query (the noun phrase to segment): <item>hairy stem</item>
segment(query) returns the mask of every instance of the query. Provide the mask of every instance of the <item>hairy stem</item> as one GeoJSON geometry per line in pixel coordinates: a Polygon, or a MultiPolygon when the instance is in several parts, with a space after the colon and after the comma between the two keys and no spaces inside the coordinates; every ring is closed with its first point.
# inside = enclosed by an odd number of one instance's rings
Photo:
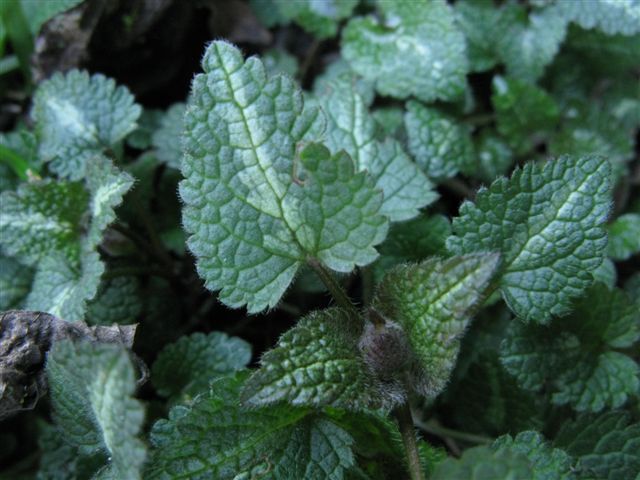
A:
{"type": "Polygon", "coordinates": [[[409,472],[411,480],[425,480],[419,456],[411,410],[407,401],[394,411],[394,415],[398,422],[407,458],[409,472]]]}
{"type": "Polygon", "coordinates": [[[312,268],[327,288],[338,305],[357,317],[358,314],[358,310],[349,297],[343,288],[331,272],[317,259],[309,259],[308,263],[312,268]]]}

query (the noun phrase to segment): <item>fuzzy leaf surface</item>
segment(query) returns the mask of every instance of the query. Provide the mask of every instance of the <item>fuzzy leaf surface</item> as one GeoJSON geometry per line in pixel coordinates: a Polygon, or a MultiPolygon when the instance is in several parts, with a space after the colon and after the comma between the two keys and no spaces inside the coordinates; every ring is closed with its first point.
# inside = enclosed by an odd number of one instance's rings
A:
{"type": "Polygon", "coordinates": [[[318,109],[304,109],[300,90],[288,79],[279,75],[268,80],[262,63],[254,57],[244,61],[239,50],[225,42],[217,41],[210,45],[203,60],[204,74],[196,76],[186,116],[185,157],[181,168],[186,179],[180,185],[180,193],[185,204],[183,215],[184,226],[191,235],[187,243],[197,259],[197,268],[209,289],[220,290],[220,300],[232,307],[247,305],[249,312],[257,312],[276,304],[305,260],[313,256],[334,270],[348,272],[356,266],[371,263],[377,256],[374,246],[382,241],[386,235],[388,220],[379,213],[383,198],[365,173],[355,173],[353,161],[343,152],[331,157],[327,149],[317,144],[309,144],[296,155],[296,146],[301,141],[318,135],[318,109]]]}
{"type": "Polygon", "coordinates": [[[237,337],[232,337],[220,332],[213,332],[209,334],[197,333],[181,337],[178,341],[167,346],[161,351],[152,367],[152,381],[159,394],[166,397],[178,395],[190,397],[207,390],[210,381],[214,379],[244,368],[251,359],[251,345],[237,337]]]}
{"type": "Polygon", "coordinates": [[[511,480],[532,480],[533,472],[525,455],[518,452],[507,450],[500,450],[496,451],[487,446],[482,446],[466,449],[464,453],[458,460],[450,456],[437,466],[430,480],[450,480],[454,479],[477,480],[494,480],[498,479],[511,480]]]}
{"type": "Polygon", "coordinates": [[[593,0],[581,2],[567,2],[558,0],[551,10],[554,14],[574,23],[585,29],[591,29],[596,28],[609,35],[619,34],[628,36],[640,33],[640,4],[634,0],[593,0]]]}
{"type": "Polygon", "coordinates": [[[418,102],[410,101],[407,105],[404,121],[408,137],[408,147],[418,164],[430,179],[442,180],[456,175],[459,170],[473,161],[474,153],[469,131],[452,118],[434,108],[426,107],[418,102]]]}
{"type": "Polygon", "coordinates": [[[101,284],[95,297],[87,306],[87,311],[86,315],[88,324],[96,325],[128,324],[135,323],[136,318],[143,312],[144,303],[141,293],[140,283],[136,277],[128,276],[123,276],[107,280],[101,284]]]}
{"type": "Polygon", "coordinates": [[[144,418],[144,408],[140,402],[132,398],[136,387],[136,376],[131,360],[123,347],[82,341],[75,343],[64,341],[55,344],[48,357],[47,371],[55,419],[67,442],[77,447],[83,456],[105,451],[110,460],[107,468],[113,477],[125,479],[139,479],[146,452],[144,444],[136,437],[140,432],[144,418]]]}
{"type": "Polygon", "coordinates": [[[484,292],[498,266],[500,255],[484,253],[455,257],[445,260],[431,258],[419,264],[399,266],[387,274],[378,289],[374,303],[375,308],[386,317],[401,324],[420,363],[416,388],[426,397],[434,397],[440,393],[448,381],[458,355],[460,339],[470,320],[469,312],[483,297],[484,292]]]}
{"type": "Polygon", "coordinates": [[[607,241],[602,225],[608,214],[610,204],[609,163],[601,157],[574,157],[564,156],[541,165],[530,163],[515,171],[510,179],[502,178],[492,183],[490,187],[480,189],[474,203],[467,201],[462,204],[459,216],[453,220],[454,235],[447,240],[447,247],[452,253],[461,254],[476,251],[496,251],[501,253],[503,261],[499,283],[504,298],[513,312],[523,319],[546,323],[554,315],[561,315],[569,312],[571,299],[581,294],[592,282],[591,272],[601,264],[607,241]]]}
{"type": "Polygon", "coordinates": [[[551,326],[527,325],[514,321],[508,328],[506,337],[501,346],[501,360],[506,369],[515,376],[521,386],[529,390],[538,391],[548,383],[552,394],[552,402],[559,405],[570,404],[575,410],[597,412],[606,407],[613,408],[619,407],[640,388],[640,368],[632,358],[614,350],[631,347],[640,337],[640,315],[637,308],[623,291],[616,289],[611,290],[602,284],[595,284],[576,305],[571,316],[554,320],[551,326]]]}
{"type": "Polygon", "coordinates": [[[378,6],[383,20],[371,16],[352,18],[342,33],[342,55],[349,63],[355,72],[370,80],[374,81],[379,94],[400,98],[414,96],[425,102],[437,100],[451,101],[461,97],[465,89],[468,66],[464,36],[455,24],[452,8],[444,1],[416,2],[404,1],[380,2],[378,6]]]}
{"type": "MultiPolygon", "coordinates": [[[[358,0],[299,0],[295,1],[283,0],[271,0],[274,6],[282,17],[289,20],[293,20],[301,26],[305,30],[321,38],[330,37],[336,34],[339,21],[350,16],[353,10],[358,3],[358,0]]],[[[258,4],[262,0],[252,0],[258,4]]]]}
{"type": "Polygon", "coordinates": [[[12,258],[7,257],[0,255],[0,311],[5,311],[18,308],[29,292],[33,278],[33,270],[21,264],[12,258]]]}
{"type": "Polygon", "coordinates": [[[358,332],[351,325],[360,321],[353,318],[345,311],[338,309],[330,309],[311,313],[281,337],[276,347],[265,354],[261,360],[261,368],[248,379],[243,392],[243,402],[252,405],[265,405],[280,401],[299,406],[329,406],[347,408],[357,408],[366,406],[370,382],[365,373],[366,368],[358,350],[358,332]]]}
{"type": "Polygon", "coordinates": [[[63,252],[68,258],[76,258],[78,254],[78,241],[81,235],[80,228],[82,218],[88,206],[89,197],[82,184],[69,182],[55,182],[48,179],[34,183],[22,183],[17,191],[5,191],[0,196],[0,203],[2,207],[0,214],[0,243],[7,254],[15,257],[28,265],[34,265],[55,252],[63,252]]]}
{"type": "Polygon", "coordinates": [[[407,156],[402,147],[396,140],[388,139],[383,142],[378,140],[376,123],[369,111],[369,103],[358,91],[357,80],[352,76],[331,81],[326,81],[322,86],[318,101],[327,115],[326,146],[333,152],[346,151],[355,162],[358,171],[367,171],[374,178],[376,187],[383,191],[384,198],[380,212],[389,217],[391,221],[402,221],[415,217],[418,213],[419,209],[435,201],[438,196],[432,189],[432,184],[413,161],[407,156]]]}
{"type": "Polygon", "coordinates": [[[556,437],[555,444],[565,450],[577,459],[576,471],[581,478],[616,480],[635,478],[640,474],[640,423],[632,423],[628,413],[613,411],[598,416],[584,415],[564,425],[556,437]]]}
{"type": "Polygon", "coordinates": [[[40,143],[39,152],[45,161],[51,162],[50,168],[61,177],[77,180],[83,178],[87,163],[91,162],[93,157],[113,147],[136,128],[136,123],[141,113],[141,108],[137,105],[128,89],[122,86],[117,86],[113,80],[99,74],[91,76],[85,71],[73,70],[65,74],[57,73],[40,85],[35,95],[32,115],[36,124],[36,133],[40,143]]]}
{"type": "Polygon", "coordinates": [[[242,372],[233,376],[216,380],[211,386],[209,393],[199,396],[189,408],[178,406],[172,409],[167,420],[159,420],[152,429],[151,440],[155,448],[145,478],[175,478],[181,476],[194,479],[216,478],[221,480],[237,478],[237,474],[250,478],[254,474],[266,479],[290,478],[329,479],[343,480],[347,471],[354,463],[351,447],[353,440],[348,433],[324,417],[311,414],[306,410],[287,406],[272,406],[265,409],[242,410],[239,404],[239,393],[246,375],[242,372]]]}

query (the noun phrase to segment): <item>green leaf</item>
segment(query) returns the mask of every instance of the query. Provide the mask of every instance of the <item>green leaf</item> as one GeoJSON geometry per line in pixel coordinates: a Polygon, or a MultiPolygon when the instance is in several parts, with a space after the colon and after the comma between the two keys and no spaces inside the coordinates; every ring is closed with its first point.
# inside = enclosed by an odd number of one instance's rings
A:
{"type": "Polygon", "coordinates": [[[155,109],[144,109],[141,114],[137,123],[137,128],[126,137],[126,144],[139,150],[146,150],[150,148],[152,143],[151,141],[153,133],[159,128],[162,120],[165,116],[165,112],[155,109]]]}
{"type": "Polygon", "coordinates": [[[181,337],[178,341],[167,346],[161,351],[153,365],[151,376],[153,384],[159,394],[165,397],[178,396],[185,398],[191,398],[198,394],[206,391],[211,381],[217,378],[244,368],[251,359],[251,346],[243,340],[237,337],[230,337],[224,333],[218,332],[213,332],[209,334],[197,333],[181,337]]]}
{"type": "Polygon", "coordinates": [[[580,416],[577,420],[566,423],[556,437],[555,444],[564,449],[577,459],[576,470],[580,478],[593,479],[622,480],[636,478],[640,471],[640,423],[632,423],[628,414],[623,412],[608,412],[599,416],[585,415],[580,416]]]}
{"type": "Polygon", "coordinates": [[[159,160],[165,163],[172,168],[179,169],[182,156],[182,135],[184,127],[184,117],[187,106],[183,103],[176,103],[169,108],[161,118],[159,127],[152,135],[152,144],[159,160]]]}
{"type": "Polygon", "coordinates": [[[283,401],[295,406],[328,406],[358,409],[366,406],[371,397],[370,380],[366,374],[366,367],[359,353],[358,345],[359,333],[352,325],[362,322],[341,309],[330,309],[312,313],[299,321],[297,325],[282,336],[275,348],[267,352],[261,359],[261,368],[250,377],[245,386],[243,393],[243,401],[250,405],[266,405],[276,402],[283,401]]]}
{"type": "Polygon", "coordinates": [[[121,276],[104,281],[100,286],[95,298],[88,303],[86,315],[88,324],[95,325],[129,324],[134,323],[143,310],[143,300],[141,296],[141,290],[140,283],[136,277],[130,276],[121,276]]]}
{"type": "Polygon", "coordinates": [[[486,446],[481,446],[465,450],[461,458],[457,459],[449,457],[437,466],[430,480],[450,480],[454,479],[477,480],[533,480],[533,471],[526,456],[521,453],[505,449],[496,451],[486,446]]]}
{"type": "Polygon", "coordinates": [[[447,247],[453,254],[460,254],[481,251],[497,251],[501,253],[503,261],[499,283],[503,297],[513,312],[523,319],[546,323],[554,315],[561,315],[569,312],[571,299],[580,295],[592,282],[591,272],[601,264],[606,246],[606,237],[603,224],[610,207],[609,164],[604,158],[590,156],[582,157],[564,156],[541,165],[530,163],[515,171],[510,179],[502,178],[479,190],[474,204],[467,201],[460,208],[460,216],[453,220],[454,235],[447,240],[447,247]]]}
{"type": "Polygon", "coordinates": [[[0,311],[5,311],[19,308],[27,295],[30,291],[34,273],[32,269],[21,264],[12,258],[6,257],[0,254],[0,311]]]}
{"type": "Polygon", "coordinates": [[[36,125],[36,134],[40,143],[39,152],[45,161],[50,162],[50,169],[61,177],[77,180],[83,178],[87,164],[92,162],[92,157],[115,147],[128,134],[135,130],[141,110],[128,90],[122,86],[117,87],[113,80],[98,74],[91,76],[85,71],[73,70],[65,74],[56,73],[49,79],[40,84],[35,94],[32,115],[36,125]]]}
{"type": "Polygon", "coordinates": [[[609,241],[608,250],[609,256],[615,260],[626,260],[640,251],[640,214],[634,213],[630,213],[619,216],[615,221],[608,225],[608,231],[609,241]]]}
{"type": "Polygon", "coordinates": [[[178,476],[195,479],[215,478],[221,480],[256,476],[267,478],[344,479],[347,470],[355,464],[351,448],[353,441],[347,432],[323,416],[311,414],[306,410],[284,405],[260,409],[243,410],[239,405],[239,393],[246,375],[242,372],[232,377],[219,379],[212,383],[210,392],[197,397],[190,408],[179,406],[172,409],[167,420],[161,420],[154,425],[150,439],[155,447],[145,478],[174,478],[178,476]]]}
{"type": "Polygon", "coordinates": [[[275,305],[291,282],[297,270],[311,256],[337,271],[350,272],[355,266],[371,263],[377,256],[374,246],[386,237],[387,219],[379,214],[383,198],[364,173],[355,174],[353,161],[343,152],[331,157],[327,149],[317,144],[309,144],[296,155],[296,144],[316,134],[318,109],[303,109],[301,93],[289,79],[279,76],[267,79],[261,62],[253,57],[244,62],[238,49],[219,40],[210,45],[203,60],[204,74],[196,76],[186,116],[185,157],[181,168],[186,179],[180,184],[180,193],[185,204],[183,219],[185,228],[191,235],[187,243],[197,259],[198,271],[209,289],[220,290],[220,301],[232,307],[246,306],[253,313],[275,305]]]}
{"type": "Polygon", "coordinates": [[[459,340],[470,320],[471,309],[483,299],[484,293],[499,263],[500,257],[496,254],[474,254],[442,260],[435,257],[416,265],[399,266],[387,274],[378,288],[373,306],[387,318],[398,323],[404,330],[419,362],[419,368],[412,383],[423,396],[434,397],[440,393],[448,381],[456,360],[459,348],[459,340]]]}
{"type": "Polygon", "coordinates": [[[59,254],[53,255],[42,260],[38,265],[30,292],[25,302],[25,307],[31,310],[47,312],[69,321],[78,321],[84,319],[87,302],[96,296],[101,278],[105,268],[97,252],[83,252],[78,263],[67,259],[59,254]]]}
{"type": "Polygon", "coordinates": [[[626,355],[613,350],[631,347],[640,336],[640,316],[637,308],[622,290],[611,289],[597,283],[575,307],[572,316],[555,320],[550,326],[526,325],[514,321],[508,328],[506,337],[501,347],[501,360],[506,369],[515,377],[523,388],[539,392],[543,387],[552,392],[552,402],[559,405],[570,404],[575,410],[597,412],[606,407],[615,408],[623,405],[629,395],[634,395],[640,387],[640,368],[635,361],[626,355]]]}
{"type": "Polygon", "coordinates": [[[278,48],[274,48],[267,51],[262,55],[262,59],[266,71],[269,76],[273,76],[282,73],[294,78],[296,76],[299,67],[297,58],[286,51],[286,50],[278,48]]]}
{"type": "Polygon", "coordinates": [[[493,443],[492,447],[495,451],[502,452],[520,453],[526,456],[529,461],[532,475],[530,480],[570,480],[576,478],[572,471],[572,458],[565,452],[558,448],[554,448],[548,444],[540,433],[533,431],[525,431],[512,438],[510,435],[505,435],[499,438],[493,443]]]}
{"type": "Polygon", "coordinates": [[[528,16],[524,7],[520,5],[511,4],[502,9],[499,20],[494,28],[495,36],[495,48],[506,66],[507,75],[526,82],[533,83],[544,74],[546,66],[550,64],[558,52],[567,32],[567,21],[549,8],[533,11],[528,16]]]}
{"type": "MultiPolygon", "coordinates": [[[[285,0],[270,0],[283,18],[289,20],[293,20],[301,26],[305,30],[321,38],[334,36],[337,31],[338,24],[341,19],[348,18],[357,4],[359,0],[299,0],[295,1],[285,0]]],[[[256,3],[260,3],[260,0],[252,0],[256,3]]]]}
{"type": "Polygon", "coordinates": [[[456,22],[466,36],[469,64],[469,70],[473,72],[481,72],[489,70],[495,66],[498,61],[495,44],[495,33],[501,13],[490,0],[461,0],[454,4],[456,22]]]}
{"type": "Polygon", "coordinates": [[[56,252],[62,252],[69,258],[76,258],[78,254],[78,244],[81,233],[82,220],[89,202],[89,197],[81,183],[55,182],[50,179],[31,183],[21,183],[17,191],[6,191],[0,194],[0,202],[2,209],[0,216],[0,243],[7,254],[15,257],[23,263],[32,266],[56,252]]]}
{"type": "Polygon", "coordinates": [[[67,443],[78,448],[81,455],[90,455],[103,451],[108,457],[108,469],[115,478],[130,479],[141,478],[140,471],[145,460],[146,450],[144,444],[136,437],[140,432],[144,418],[144,408],[140,402],[132,398],[136,385],[135,372],[130,359],[123,347],[110,344],[100,344],[81,341],[77,343],[66,341],[56,343],[48,356],[47,373],[55,420],[67,443]]]}
{"type": "Polygon", "coordinates": [[[460,169],[474,161],[474,153],[469,132],[463,125],[434,108],[429,108],[415,101],[409,101],[407,105],[407,111],[405,115],[405,126],[408,137],[408,147],[418,164],[428,177],[437,180],[442,180],[456,175],[460,169]]]}
{"type": "Polygon", "coordinates": [[[512,148],[521,153],[528,151],[537,143],[544,139],[555,126],[559,119],[559,110],[552,97],[539,87],[511,78],[496,76],[493,80],[491,101],[495,110],[497,127],[498,132],[506,139],[512,148]]]}
{"type": "Polygon", "coordinates": [[[355,78],[349,75],[333,81],[325,80],[317,101],[327,115],[326,146],[334,153],[343,150],[354,160],[358,171],[367,171],[373,178],[378,189],[382,190],[384,197],[380,213],[389,217],[391,221],[403,221],[416,216],[421,208],[435,201],[438,196],[432,189],[432,185],[426,177],[405,153],[399,143],[391,139],[381,142],[376,139],[377,131],[375,122],[368,110],[368,103],[364,97],[359,94],[355,78]]]}
{"type": "Polygon", "coordinates": [[[403,0],[394,2],[380,2],[378,6],[383,20],[371,16],[353,18],[342,32],[342,54],[356,73],[375,82],[377,91],[381,94],[403,99],[413,95],[426,103],[437,99],[449,101],[462,97],[465,90],[468,66],[464,36],[455,25],[453,11],[445,1],[415,2],[403,0]]]}
{"type": "Polygon", "coordinates": [[[513,150],[502,140],[496,135],[486,132],[481,135],[476,144],[475,149],[477,153],[477,169],[472,175],[485,182],[491,182],[500,176],[506,174],[511,168],[515,160],[513,150]]]}
{"type": "Polygon", "coordinates": [[[634,0],[618,0],[614,1],[600,0],[590,0],[589,2],[557,1],[550,11],[555,15],[577,24],[584,29],[591,29],[596,28],[609,35],[621,34],[626,35],[632,35],[640,33],[640,5],[634,0]]]}

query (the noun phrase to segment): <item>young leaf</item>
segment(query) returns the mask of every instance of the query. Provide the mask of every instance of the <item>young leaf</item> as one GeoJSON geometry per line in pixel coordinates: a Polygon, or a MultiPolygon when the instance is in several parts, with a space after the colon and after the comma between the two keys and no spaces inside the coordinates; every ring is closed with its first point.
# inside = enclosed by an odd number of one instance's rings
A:
{"type": "Polygon", "coordinates": [[[382,190],[384,197],[380,212],[389,217],[391,221],[403,221],[416,216],[421,208],[435,201],[438,196],[432,189],[432,185],[422,172],[405,153],[399,143],[391,139],[381,142],[376,139],[376,124],[369,111],[367,101],[358,92],[356,79],[351,75],[331,81],[325,81],[322,85],[317,101],[327,115],[326,145],[333,153],[343,150],[354,159],[358,171],[367,171],[374,179],[377,188],[382,190]]]}
{"type": "Polygon", "coordinates": [[[629,213],[620,216],[612,223],[608,227],[608,233],[609,239],[608,250],[609,256],[615,260],[626,260],[640,251],[640,214],[634,213],[629,213]]]}
{"type": "Polygon", "coordinates": [[[503,261],[499,283],[502,294],[510,308],[521,318],[546,323],[553,316],[568,313],[571,299],[581,294],[592,282],[591,272],[601,264],[606,244],[606,238],[603,226],[610,206],[609,163],[603,158],[589,156],[577,158],[565,156],[541,165],[530,163],[515,171],[510,179],[503,178],[496,180],[488,189],[480,188],[474,204],[468,201],[462,204],[459,217],[453,220],[454,235],[447,240],[447,247],[452,253],[461,254],[476,251],[501,251],[503,261]]]}
{"type": "Polygon", "coordinates": [[[155,149],[158,159],[173,168],[179,169],[182,156],[182,135],[184,127],[184,118],[186,107],[184,103],[176,103],[170,107],[162,117],[160,121],[160,126],[152,135],[152,144],[155,149]]]}
{"type": "Polygon", "coordinates": [[[190,478],[215,478],[221,480],[264,475],[268,473],[270,478],[327,478],[341,480],[345,478],[346,470],[355,465],[351,448],[353,440],[348,433],[327,418],[290,406],[272,406],[266,409],[242,410],[239,406],[239,393],[246,375],[244,371],[233,376],[216,380],[208,393],[197,397],[190,408],[179,406],[172,409],[167,420],[159,420],[152,429],[151,440],[155,448],[145,477],[150,479],[182,476],[190,478]]]}
{"type": "Polygon", "coordinates": [[[497,130],[508,142],[510,146],[519,152],[526,152],[532,148],[534,139],[539,141],[541,137],[549,133],[559,120],[559,110],[553,99],[545,91],[538,87],[518,80],[496,76],[493,80],[491,100],[496,113],[497,130]]]}
{"type": "Polygon", "coordinates": [[[556,437],[555,444],[564,449],[577,459],[576,472],[583,478],[615,480],[635,479],[640,472],[640,423],[632,423],[628,414],[624,412],[608,412],[598,416],[584,415],[575,420],[565,424],[556,437]]]}
{"type": "Polygon", "coordinates": [[[232,308],[247,305],[249,312],[257,312],[276,304],[305,260],[313,256],[334,270],[348,272],[357,265],[367,265],[378,256],[373,247],[385,238],[388,220],[379,214],[383,197],[364,173],[356,174],[352,160],[344,152],[331,157],[328,150],[320,145],[310,143],[296,155],[296,145],[316,126],[319,113],[316,109],[303,109],[301,93],[288,78],[277,76],[267,80],[262,62],[255,58],[243,61],[240,51],[228,43],[217,41],[210,45],[202,62],[206,73],[195,77],[193,92],[186,116],[185,157],[181,168],[186,179],[180,184],[180,193],[185,204],[183,219],[186,230],[192,235],[187,243],[197,259],[197,268],[209,289],[220,290],[220,299],[232,308]]]}
{"type": "Polygon", "coordinates": [[[370,379],[367,378],[365,366],[358,349],[359,332],[352,327],[354,323],[358,324],[362,321],[352,317],[348,312],[338,309],[330,309],[312,313],[298,322],[296,326],[283,335],[274,349],[267,352],[261,359],[261,368],[248,379],[243,392],[243,401],[250,405],[267,405],[281,400],[297,406],[329,406],[355,409],[365,407],[371,399],[370,379]]]}
{"type": "Polygon", "coordinates": [[[433,108],[428,108],[417,102],[411,100],[407,105],[404,121],[408,137],[408,147],[418,164],[430,179],[441,180],[457,175],[458,171],[474,161],[474,153],[469,131],[450,117],[433,108]]]}
{"type": "Polygon", "coordinates": [[[15,257],[27,265],[34,265],[56,252],[62,252],[67,257],[73,259],[78,255],[78,243],[81,233],[80,229],[81,221],[89,204],[89,196],[80,183],[58,182],[45,180],[32,183],[22,183],[16,192],[6,191],[0,194],[0,202],[2,209],[0,216],[0,244],[6,253],[15,257]]]}
{"type": "Polygon", "coordinates": [[[32,310],[46,312],[72,322],[83,320],[85,314],[87,302],[96,296],[100,282],[100,278],[106,269],[97,252],[91,251],[83,251],[78,261],[71,261],[59,254],[54,254],[42,260],[38,265],[30,292],[25,302],[25,308],[32,310]]]}
{"type": "Polygon", "coordinates": [[[576,478],[572,470],[572,458],[565,452],[558,448],[554,448],[546,442],[540,433],[533,431],[525,431],[520,433],[514,438],[509,435],[505,435],[499,438],[493,443],[492,448],[498,452],[508,452],[519,453],[525,455],[529,461],[532,476],[527,478],[534,480],[571,480],[576,478]]]}
{"type": "Polygon", "coordinates": [[[113,147],[136,128],[136,122],[141,113],[141,108],[134,103],[134,98],[124,86],[117,87],[113,80],[98,74],[90,76],[84,71],[73,70],[63,75],[58,73],[41,84],[35,94],[32,115],[36,124],[36,132],[39,142],[39,152],[45,161],[51,162],[50,169],[62,177],[77,180],[83,178],[87,163],[91,162],[93,157],[113,147]]]}
{"type": "Polygon", "coordinates": [[[481,72],[493,68],[499,60],[496,53],[494,33],[497,26],[501,11],[495,7],[492,3],[485,0],[465,0],[456,2],[454,6],[456,22],[459,27],[464,33],[466,39],[469,63],[469,70],[473,72],[481,72]]]}
{"type": "Polygon", "coordinates": [[[575,307],[573,314],[567,318],[557,319],[549,326],[526,325],[514,321],[507,330],[507,336],[501,345],[501,360],[506,368],[518,381],[523,388],[538,391],[546,385],[550,385],[553,403],[561,405],[569,403],[575,410],[597,412],[606,407],[616,408],[622,405],[629,395],[633,395],[640,386],[640,368],[633,359],[613,349],[630,348],[640,336],[640,316],[636,307],[621,290],[611,290],[597,283],[575,307]]]}
{"type": "Polygon", "coordinates": [[[211,381],[219,377],[232,373],[245,367],[251,359],[251,345],[237,337],[232,337],[220,332],[213,332],[207,335],[199,333],[181,337],[178,341],[165,347],[160,353],[153,365],[151,376],[153,384],[160,395],[167,397],[173,396],[192,397],[199,393],[206,391],[211,381]]]}
{"type": "Polygon", "coordinates": [[[433,258],[416,265],[399,266],[386,275],[379,287],[374,302],[374,307],[384,316],[401,325],[419,361],[415,388],[426,397],[436,397],[447,383],[456,360],[459,348],[459,339],[470,321],[469,312],[478,302],[484,299],[484,293],[500,261],[500,256],[496,254],[474,254],[442,260],[433,258]]]}
{"type": "MultiPolygon", "coordinates": [[[[284,19],[293,20],[307,31],[321,38],[334,36],[336,34],[339,21],[344,18],[348,18],[357,4],[359,0],[299,0],[295,1],[285,0],[269,0],[284,19]]],[[[265,2],[265,0],[252,0],[256,3],[265,2]]]]}
{"type": "Polygon", "coordinates": [[[140,402],[132,398],[136,385],[135,371],[128,355],[122,346],[65,341],[56,343],[48,356],[47,371],[55,421],[63,433],[66,441],[79,449],[80,454],[88,456],[103,451],[108,457],[107,474],[113,478],[132,479],[141,479],[140,472],[146,456],[145,446],[137,437],[141,429],[144,418],[144,408],[140,402]]]}
{"type": "Polygon", "coordinates": [[[384,20],[380,21],[373,16],[353,18],[342,32],[342,54],[356,73],[375,82],[377,91],[383,95],[388,95],[398,98],[406,98],[412,95],[425,102],[440,100],[450,101],[461,97],[465,89],[468,66],[464,37],[455,24],[452,9],[444,0],[435,0],[428,2],[415,2],[403,0],[392,2],[382,1],[377,5],[384,20]]]}

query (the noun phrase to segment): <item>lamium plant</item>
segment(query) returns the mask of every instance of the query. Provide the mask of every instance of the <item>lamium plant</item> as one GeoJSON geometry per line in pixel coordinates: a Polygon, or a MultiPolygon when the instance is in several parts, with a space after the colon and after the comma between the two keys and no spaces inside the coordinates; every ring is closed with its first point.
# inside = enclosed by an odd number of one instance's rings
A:
{"type": "MultiPolygon", "coordinates": [[[[0,477],[50,479],[285,479],[537,480],[630,479],[640,475],[640,167],[636,143],[640,119],[640,5],[635,0],[423,1],[253,0],[233,3],[267,39],[254,43],[238,33],[208,42],[189,91],[162,111],[143,104],[122,81],[74,67],[31,86],[28,68],[20,74],[32,100],[12,129],[0,134],[0,449],[0,477]]],[[[83,11],[83,1],[58,2],[48,10],[24,0],[0,9],[0,57],[5,39],[17,53],[23,45],[10,18],[22,19],[36,37],[43,25],[83,11]],[[30,25],[28,9],[39,13],[30,25]]]]}

